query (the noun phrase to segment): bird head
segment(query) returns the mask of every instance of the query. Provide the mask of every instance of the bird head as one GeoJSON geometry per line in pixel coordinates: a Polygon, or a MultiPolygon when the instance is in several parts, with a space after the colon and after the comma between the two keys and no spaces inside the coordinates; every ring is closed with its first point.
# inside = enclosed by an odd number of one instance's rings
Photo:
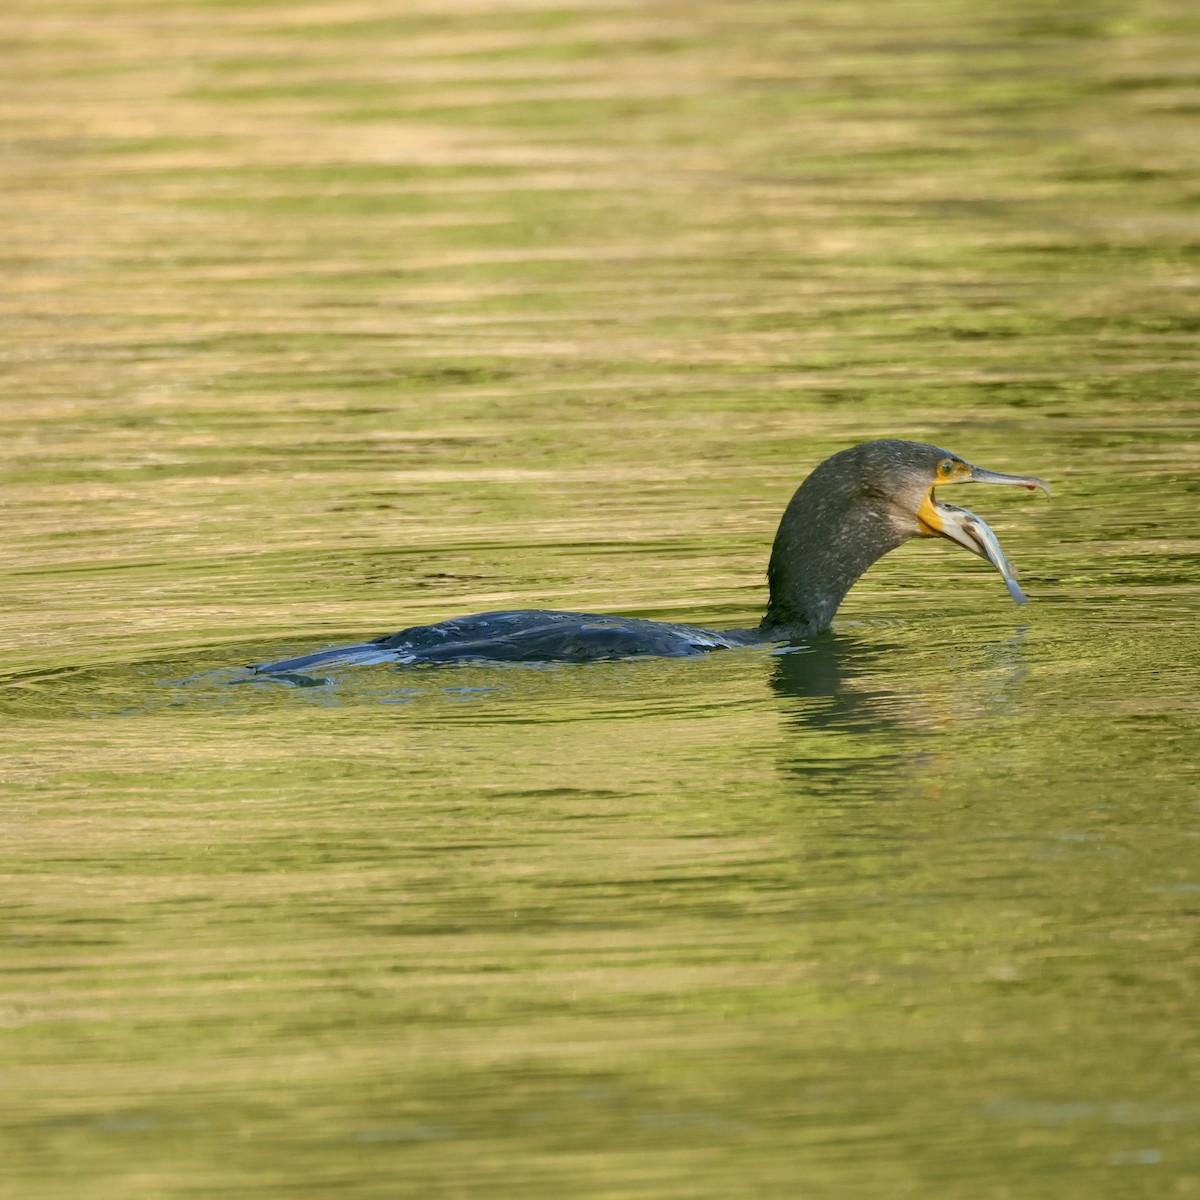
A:
{"type": "Polygon", "coordinates": [[[1050,496],[1050,487],[1041,478],[1004,474],[977,467],[954,454],[936,446],[907,442],[878,442],[870,445],[878,448],[884,462],[878,476],[885,481],[882,490],[887,503],[888,517],[894,528],[905,536],[944,537],[988,561],[1000,572],[1014,601],[1020,605],[1028,599],[1017,584],[1017,573],[1006,557],[996,535],[983,519],[965,508],[943,502],[937,494],[941,488],[966,484],[988,484],[1013,486],[1030,490],[1039,489],[1050,496]]]}

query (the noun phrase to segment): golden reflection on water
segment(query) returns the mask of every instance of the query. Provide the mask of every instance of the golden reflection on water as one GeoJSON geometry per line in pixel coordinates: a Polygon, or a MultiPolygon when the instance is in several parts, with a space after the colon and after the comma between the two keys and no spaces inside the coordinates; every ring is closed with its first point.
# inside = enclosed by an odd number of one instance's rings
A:
{"type": "Polygon", "coordinates": [[[0,1011],[8,1094],[0,1188],[24,1197],[234,1194],[616,1196],[1186,1196],[1200,1193],[1194,1072],[1197,710],[1195,17],[1183,3],[990,12],[945,0],[878,6],[472,3],[387,6],[73,2],[56,12],[19,0],[0,14],[9,63],[0,111],[6,182],[0,431],[6,914],[0,1011]],[[737,626],[757,620],[774,523],[800,477],[830,451],[878,435],[932,439],[987,467],[1047,476],[1056,501],[980,500],[1036,602],[1017,611],[987,567],[945,546],[914,545],[880,563],[848,598],[834,635],[805,650],[572,668],[349,672],[311,690],[238,683],[241,664],[483,608],[548,605],[737,626]]]}

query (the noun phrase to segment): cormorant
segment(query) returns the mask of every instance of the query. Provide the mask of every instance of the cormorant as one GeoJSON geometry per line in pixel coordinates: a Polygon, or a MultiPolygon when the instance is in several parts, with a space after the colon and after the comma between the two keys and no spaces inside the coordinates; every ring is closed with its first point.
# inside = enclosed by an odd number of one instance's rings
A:
{"type": "Polygon", "coordinates": [[[845,594],[874,561],[913,537],[943,536],[989,561],[1001,574],[1015,603],[1027,601],[993,531],[971,511],[936,500],[935,488],[966,483],[1005,484],[1051,492],[1039,478],[1001,474],[977,468],[951,452],[932,445],[900,440],[866,442],[835,454],[816,467],[795,492],[781,519],[768,565],[769,601],[763,621],[754,629],[715,631],[688,625],[617,616],[543,610],[489,612],[406,629],[371,641],[255,666],[255,672],[270,675],[293,674],[317,666],[347,664],[415,664],[466,660],[579,662],[642,656],[686,656],[728,647],[802,640],[828,627],[845,594]]]}

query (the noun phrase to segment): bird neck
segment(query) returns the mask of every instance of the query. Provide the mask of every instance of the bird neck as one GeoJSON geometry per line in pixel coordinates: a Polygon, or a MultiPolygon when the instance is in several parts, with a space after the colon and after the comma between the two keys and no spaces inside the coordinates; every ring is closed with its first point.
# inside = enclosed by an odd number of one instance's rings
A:
{"type": "Polygon", "coordinates": [[[848,590],[876,560],[908,539],[908,535],[898,531],[884,510],[883,502],[861,491],[857,482],[818,468],[797,490],[784,513],[776,535],[768,568],[769,596],[767,611],[759,629],[760,635],[773,639],[807,637],[828,627],[848,590]]]}

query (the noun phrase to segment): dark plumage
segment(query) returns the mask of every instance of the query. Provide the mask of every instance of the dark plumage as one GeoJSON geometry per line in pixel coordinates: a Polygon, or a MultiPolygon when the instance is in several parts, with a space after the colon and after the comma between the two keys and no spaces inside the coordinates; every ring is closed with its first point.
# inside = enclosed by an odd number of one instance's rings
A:
{"type": "Polygon", "coordinates": [[[886,439],[854,446],[823,461],[798,488],[781,518],[768,567],[769,597],[765,618],[756,629],[713,631],[693,626],[614,616],[539,610],[519,610],[479,614],[411,628],[367,642],[257,666],[256,672],[273,675],[296,674],[318,666],[383,663],[412,664],[468,660],[531,661],[587,661],[642,656],[684,656],[740,645],[801,640],[827,628],[849,588],[879,557],[915,536],[942,536],[989,560],[999,570],[1018,604],[1026,600],[994,534],[983,521],[964,509],[936,501],[933,488],[962,483],[995,483],[1050,490],[1040,479],[997,474],[974,467],[949,452],[931,445],[886,439]]]}

